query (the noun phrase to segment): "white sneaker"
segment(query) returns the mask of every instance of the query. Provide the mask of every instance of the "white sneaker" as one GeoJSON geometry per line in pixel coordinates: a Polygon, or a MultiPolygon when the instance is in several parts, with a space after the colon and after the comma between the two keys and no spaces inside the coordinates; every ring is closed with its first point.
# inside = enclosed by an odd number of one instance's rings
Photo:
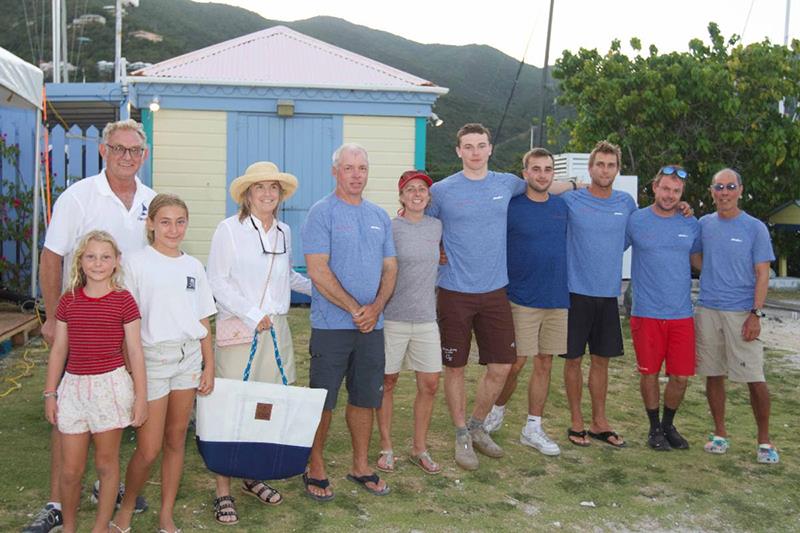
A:
{"type": "Polygon", "coordinates": [[[520,442],[525,445],[535,448],[544,455],[553,456],[558,456],[560,453],[560,447],[552,440],[548,436],[541,428],[536,431],[529,431],[526,425],[521,432],[520,442]]]}
{"type": "Polygon", "coordinates": [[[501,426],[504,419],[504,409],[501,409],[496,406],[493,406],[492,409],[485,419],[483,426],[487,433],[493,433],[499,430],[501,426]]]}

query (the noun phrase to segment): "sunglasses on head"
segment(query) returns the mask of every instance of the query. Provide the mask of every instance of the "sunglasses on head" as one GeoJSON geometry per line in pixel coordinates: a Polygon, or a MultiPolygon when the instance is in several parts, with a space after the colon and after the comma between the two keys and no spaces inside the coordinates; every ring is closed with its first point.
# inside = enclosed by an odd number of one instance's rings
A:
{"type": "Polygon", "coordinates": [[[711,188],[716,191],[722,191],[727,188],[728,190],[733,191],[737,190],[739,186],[737,183],[731,183],[725,184],[715,183],[717,184],[713,184],[711,188]]]}
{"type": "Polygon", "coordinates": [[[663,166],[659,172],[662,175],[675,175],[679,178],[683,180],[687,179],[689,175],[685,170],[681,168],[677,168],[673,166],[663,166]]]}

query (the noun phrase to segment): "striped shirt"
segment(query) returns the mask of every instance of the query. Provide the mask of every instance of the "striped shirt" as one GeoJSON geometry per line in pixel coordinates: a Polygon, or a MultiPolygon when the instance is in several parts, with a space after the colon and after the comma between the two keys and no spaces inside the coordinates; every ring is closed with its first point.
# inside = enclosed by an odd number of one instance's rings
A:
{"type": "Polygon", "coordinates": [[[124,365],[122,346],[124,338],[124,325],[141,318],[136,302],[127,290],[113,291],[100,298],[94,298],[87,296],[82,288],[73,291],[68,291],[61,297],[56,313],[57,320],[67,323],[69,356],[67,362],[66,371],[72,374],[85,375],[101,374],[112,371],[124,365]]]}

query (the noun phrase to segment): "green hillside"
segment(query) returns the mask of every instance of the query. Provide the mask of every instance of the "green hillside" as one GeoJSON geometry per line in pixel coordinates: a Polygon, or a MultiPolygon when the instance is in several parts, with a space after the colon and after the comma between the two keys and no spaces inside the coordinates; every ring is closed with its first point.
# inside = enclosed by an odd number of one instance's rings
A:
{"type": "MultiPolygon", "coordinates": [[[[495,131],[499,123],[519,65],[516,60],[491,47],[479,45],[457,46],[433,44],[423,45],[386,32],[375,30],[332,17],[318,17],[289,23],[266,19],[259,15],[241,8],[220,4],[195,3],[189,0],[141,0],[141,7],[127,7],[123,23],[123,54],[129,62],[141,61],[154,63],[216,43],[279,24],[284,24],[300,32],[406,71],[450,89],[450,93],[438,100],[435,111],[446,122],[442,127],[429,129],[428,168],[437,175],[443,175],[460,166],[453,150],[455,130],[465,122],[480,121],[495,131]],[[157,44],[130,35],[139,29],[162,35],[163,40],[157,44]]],[[[68,31],[69,59],[77,68],[70,81],[96,81],[109,79],[112,74],[98,72],[96,64],[100,60],[113,61],[114,26],[113,11],[104,10],[111,0],[68,0],[68,21],[88,13],[106,16],[106,24],[71,25],[68,31]]],[[[0,0],[0,45],[27,60],[36,63],[50,60],[50,2],[43,0],[0,0]]],[[[525,64],[495,151],[495,167],[515,168],[520,154],[527,148],[530,125],[539,112],[540,69],[525,64]]],[[[547,100],[551,103],[555,95],[550,90],[547,100]]]]}

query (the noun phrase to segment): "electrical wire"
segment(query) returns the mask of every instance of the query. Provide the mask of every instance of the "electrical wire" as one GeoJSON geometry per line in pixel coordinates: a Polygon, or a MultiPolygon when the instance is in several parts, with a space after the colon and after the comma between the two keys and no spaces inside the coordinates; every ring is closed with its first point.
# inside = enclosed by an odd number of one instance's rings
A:
{"type": "Polygon", "coordinates": [[[27,10],[26,4],[26,0],[21,0],[25,21],[26,32],[31,53],[32,63],[34,64],[38,64],[37,61],[32,38],[31,31],[31,26],[28,15],[27,10]]]}
{"type": "Polygon", "coordinates": [[[755,0],[751,0],[750,8],[749,8],[744,24],[740,37],[743,41],[744,39],[744,35],[748,26],[751,14],[754,6],[755,0]]]}
{"type": "Polygon", "coordinates": [[[32,376],[32,370],[35,366],[35,362],[29,358],[29,354],[30,350],[26,350],[23,355],[22,360],[18,361],[16,367],[23,369],[19,374],[12,376],[3,378],[3,382],[9,383],[12,385],[0,394],[0,398],[4,398],[16,391],[22,388],[22,384],[18,380],[23,378],[32,376]]]}

